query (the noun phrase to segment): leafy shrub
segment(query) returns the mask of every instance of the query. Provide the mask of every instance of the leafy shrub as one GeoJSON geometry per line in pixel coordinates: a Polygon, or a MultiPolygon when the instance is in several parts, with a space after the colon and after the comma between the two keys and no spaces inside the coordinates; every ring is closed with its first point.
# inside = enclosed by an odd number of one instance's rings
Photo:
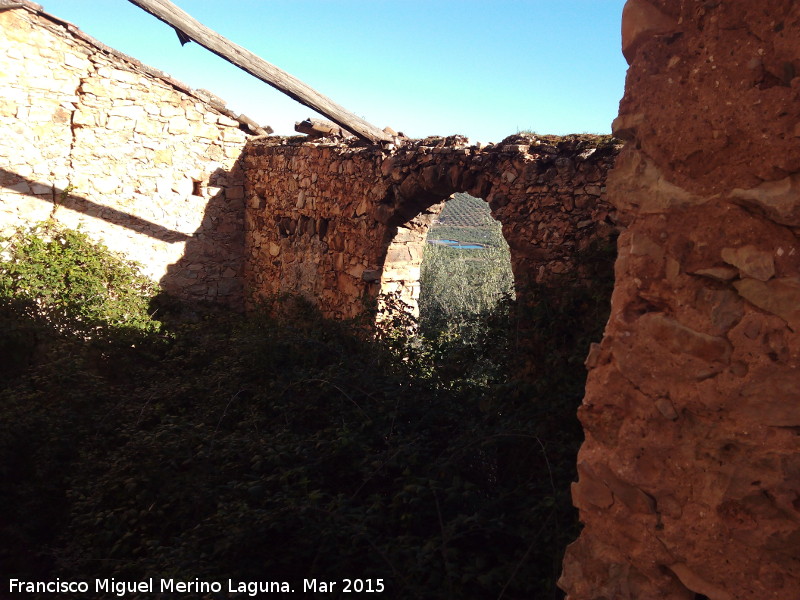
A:
{"type": "Polygon", "coordinates": [[[495,228],[485,230],[487,247],[482,249],[459,249],[428,243],[425,248],[420,277],[420,320],[423,330],[429,334],[447,328],[448,324],[459,323],[462,319],[484,314],[492,310],[505,298],[512,298],[514,294],[513,275],[511,269],[509,248],[503,237],[498,222],[495,228]]]}
{"type": "Polygon", "coordinates": [[[92,241],[86,234],[62,227],[52,220],[18,231],[10,238],[0,238],[3,247],[0,265],[0,301],[6,305],[12,303],[30,319],[45,319],[55,330],[81,335],[87,338],[96,337],[113,328],[125,327],[146,332],[156,331],[159,325],[148,314],[149,302],[156,289],[152,282],[139,273],[136,265],[112,253],[103,245],[92,241]]]}

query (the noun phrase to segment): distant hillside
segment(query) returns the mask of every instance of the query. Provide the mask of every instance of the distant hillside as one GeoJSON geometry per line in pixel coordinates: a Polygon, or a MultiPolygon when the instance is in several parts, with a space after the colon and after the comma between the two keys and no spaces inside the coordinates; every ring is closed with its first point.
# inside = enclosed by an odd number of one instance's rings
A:
{"type": "Polygon", "coordinates": [[[491,215],[488,203],[483,200],[464,193],[456,193],[446,204],[443,210],[429,231],[428,240],[450,239],[462,242],[474,242],[495,245],[499,235],[501,238],[501,226],[491,215]]]}

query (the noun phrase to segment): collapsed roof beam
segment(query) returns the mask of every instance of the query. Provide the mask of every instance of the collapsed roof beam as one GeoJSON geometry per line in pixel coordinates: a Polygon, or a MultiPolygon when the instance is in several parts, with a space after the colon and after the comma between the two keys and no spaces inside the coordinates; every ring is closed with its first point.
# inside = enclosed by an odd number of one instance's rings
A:
{"type": "Polygon", "coordinates": [[[194,41],[224,59],[289,96],[295,100],[325,116],[335,123],[361,138],[370,142],[391,141],[391,137],[385,132],[350,112],[298,79],[224,37],[200,23],[168,0],[128,0],[175,29],[182,44],[194,41]]]}

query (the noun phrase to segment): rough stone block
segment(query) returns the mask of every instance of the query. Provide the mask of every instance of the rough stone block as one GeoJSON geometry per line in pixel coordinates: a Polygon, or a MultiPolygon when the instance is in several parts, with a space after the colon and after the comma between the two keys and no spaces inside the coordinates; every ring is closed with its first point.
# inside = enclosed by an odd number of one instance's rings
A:
{"type": "Polygon", "coordinates": [[[165,102],[160,105],[160,114],[162,117],[169,118],[176,117],[180,116],[185,117],[185,110],[182,106],[169,103],[165,102]]]}
{"type": "Polygon", "coordinates": [[[183,116],[176,116],[169,119],[167,126],[168,133],[173,134],[182,134],[187,133],[191,130],[191,125],[189,121],[183,116]]]}
{"type": "Polygon", "coordinates": [[[135,121],[128,119],[124,117],[116,116],[110,116],[106,122],[105,127],[109,130],[114,131],[133,130],[135,126],[135,121]]]}
{"type": "Polygon", "coordinates": [[[83,56],[78,56],[67,51],[64,55],[64,64],[67,66],[72,67],[81,71],[85,71],[89,69],[91,62],[83,56]]]}
{"type": "Polygon", "coordinates": [[[734,286],[740,295],[749,302],[761,309],[778,316],[785,320],[794,331],[800,331],[800,278],[778,278],[765,282],[755,279],[747,278],[734,282],[734,286]]]}
{"type": "Polygon", "coordinates": [[[223,115],[218,115],[216,118],[216,123],[224,127],[229,127],[238,128],[239,122],[227,116],[223,115]]]}

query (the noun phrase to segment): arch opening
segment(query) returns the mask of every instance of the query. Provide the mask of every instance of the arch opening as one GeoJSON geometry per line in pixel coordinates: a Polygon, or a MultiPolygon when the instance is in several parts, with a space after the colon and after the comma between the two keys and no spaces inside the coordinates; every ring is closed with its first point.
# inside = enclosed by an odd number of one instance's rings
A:
{"type": "Polygon", "coordinates": [[[484,200],[465,193],[456,193],[451,196],[429,230],[423,255],[420,278],[419,316],[422,330],[436,331],[450,323],[486,314],[495,309],[502,300],[515,298],[514,283],[509,246],[503,235],[501,223],[492,216],[489,205],[484,200]]]}
{"type": "Polygon", "coordinates": [[[509,246],[504,237],[501,223],[493,217],[488,202],[465,192],[457,192],[440,201],[433,203],[407,222],[397,227],[396,233],[389,243],[379,284],[381,303],[378,317],[380,321],[387,297],[392,298],[408,313],[428,324],[480,314],[492,309],[504,298],[515,298],[514,283],[509,246]]]}

